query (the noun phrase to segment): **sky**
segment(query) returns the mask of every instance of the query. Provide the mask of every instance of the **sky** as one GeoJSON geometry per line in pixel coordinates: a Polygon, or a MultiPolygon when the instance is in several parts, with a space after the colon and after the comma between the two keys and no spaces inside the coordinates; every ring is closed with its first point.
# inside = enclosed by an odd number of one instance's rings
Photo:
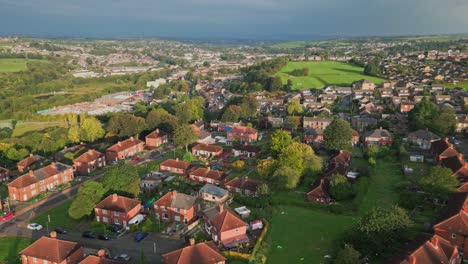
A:
{"type": "Polygon", "coordinates": [[[174,38],[225,39],[311,39],[327,37],[410,35],[468,33],[468,0],[124,0],[0,0],[0,35],[7,35],[45,37],[125,38],[160,37],[174,38]]]}

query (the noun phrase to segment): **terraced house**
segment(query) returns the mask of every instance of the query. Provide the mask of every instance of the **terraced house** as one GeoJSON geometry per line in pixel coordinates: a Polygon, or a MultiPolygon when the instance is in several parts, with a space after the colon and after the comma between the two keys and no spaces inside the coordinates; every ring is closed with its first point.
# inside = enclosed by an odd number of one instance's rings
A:
{"type": "Polygon", "coordinates": [[[58,186],[72,181],[74,177],[73,172],[73,167],[57,162],[49,165],[38,170],[32,171],[32,170],[9,183],[8,186],[9,195],[10,199],[23,202],[32,199],[40,194],[53,189],[58,186]]]}
{"type": "Polygon", "coordinates": [[[213,170],[208,167],[209,168],[199,168],[190,172],[189,175],[189,179],[196,182],[203,183],[208,183],[212,184],[219,185],[221,184],[225,177],[222,172],[217,170],[213,170]]]}
{"type": "Polygon", "coordinates": [[[107,149],[105,154],[106,156],[106,160],[109,162],[117,162],[118,160],[122,160],[131,157],[140,152],[143,151],[144,146],[144,142],[139,140],[132,137],[123,141],[120,141],[107,149]]]}

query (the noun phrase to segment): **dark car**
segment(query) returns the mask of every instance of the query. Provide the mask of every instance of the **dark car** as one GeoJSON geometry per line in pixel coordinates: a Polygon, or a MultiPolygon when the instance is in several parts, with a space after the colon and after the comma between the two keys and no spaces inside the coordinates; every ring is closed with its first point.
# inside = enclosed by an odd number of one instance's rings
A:
{"type": "Polygon", "coordinates": [[[90,231],[86,231],[82,233],[82,237],[87,238],[93,239],[97,238],[97,236],[94,232],[90,231]]]}
{"type": "Polygon", "coordinates": [[[58,227],[54,229],[55,232],[59,234],[67,234],[67,231],[64,229],[60,227],[58,227]]]}
{"type": "Polygon", "coordinates": [[[126,229],[122,226],[118,224],[110,224],[108,227],[110,231],[113,231],[111,232],[119,234],[122,233],[126,229]]]}
{"type": "Polygon", "coordinates": [[[134,239],[136,242],[140,242],[142,240],[149,235],[148,234],[147,232],[139,232],[135,235],[134,239]]]}
{"type": "Polygon", "coordinates": [[[102,233],[98,235],[98,239],[101,240],[109,240],[110,238],[110,236],[108,234],[102,233]]]}
{"type": "Polygon", "coordinates": [[[128,254],[124,253],[117,255],[113,258],[116,260],[130,261],[131,259],[131,258],[128,254]]]}

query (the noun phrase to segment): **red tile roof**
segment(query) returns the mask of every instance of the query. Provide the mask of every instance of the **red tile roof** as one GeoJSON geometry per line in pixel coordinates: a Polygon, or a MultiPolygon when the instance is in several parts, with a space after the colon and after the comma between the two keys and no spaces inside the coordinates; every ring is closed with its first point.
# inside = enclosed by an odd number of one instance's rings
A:
{"type": "Polygon", "coordinates": [[[257,130],[253,128],[244,126],[234,126],[230,131],[229,129],[228,133],[237,133],[252,134],[256,134],[257,132],[257,130]]]}
{"type": "Polygon", "coordinates": [[[168,159],[164,161],[160,164],[160,166],[164,166],[168,167],[181,169],[185,170],[189,168],[190,164],[191,163],[179,160],[172,159],[168,159]]]}
{"type": "Polygon", "coordinates": [[[221,179],[223,177],[223,173],[217,170],[212,170],[209,168],[199,168],[189,173],[191,175],[208,178],[212,179],[217,180],[221,179]]]}
{"type": "Polygon", "coordinates": [[[457,156],[453,156],[442,159],[441,164],[443,167],[450,168],[454,174],[454,176],[458,178],[459,179],[463,179],[468,178],[468,163],[465,162],[461,153],[460,152],[457,156]]]}
{"type": "Polygon", "coordinates": [[[432,142],[431,145],[431,151],[437,156],[443,155],[444,156],[448,157],[453,156],[457,156],[458,154],[458,152],[453,148],[453,144],[452,144],[448,142],[448,138],[443,138],[445,139],[440,139],[432,142]]]}
{"type": "Polygon", "coordinates": [[[452,264],[451,260],[459,258],[459,253],[456,247],[452,246],[449,241],[446,240],[439,236],[435,235],[431,238],[432,239],[427,241],[404,260],[400,264],[417,264],[422,263],[452,264]]]}
{"type": "Polygon", "coordinates": [[[225,186],[229,186],[235,188],[243,189],[244,190],[248,190],[252,192],[256,192],[261,183],[261,182],[249,179],[246,177],[242,178],[236,177],[229,181],[224,184],[225,186]]]}
{"type": "Polygon", "coordinates": [[[116,260],[110,259],[93,255],[88,255],[86,258],[79,262],[79,264],[118,264],[129,263],[127,262],[116,260]]]}
{"type": "Polygon", "coordinates": [[[160,206],[175,208],[183,209],[187,210],[191,208],[195,205],[196,199],[196,197],[181,193],[179,193],[176,191],[171,191],[162,196],[161,198],[154,202],[153,206],[157,206],[162,207],[160,206]]]}
{"type": "Polygon", "coordinates": [[[147,135],[146,138],[151,138],[155,139],[166,136],[165,134],[161,133],[159,129],[156,129],[156,130],[147,135]]]}
{"type": "Polygon", "coordinates": [[[40,160],[44,160],[46,159],[39,155],[35,155],[31,154],[29,156],[22,160],[17,163],[18,166],[27,167],[32,164],[40,160]]]}
{"type": "Polygon", "coordinates": [[[199,150],[203,151],[216,153],[222,151],[223,149],[223,148],[218,146],[206,144],[198,144],[191,149],[193,150],[199,150]]]}
{"type": "Polygon", "coordinates": [[[217,213],[213,215],[207,215],[210,220],[212,224],[219,232],[223,232],[242,227],[247,226],[249,225],[242,220],[234,213],[229,209],[223,205],[219,205],[221,206],[216,207],[217,213]]]}
{"type": "Polygon", "coordinates": [[[329,191],[329,182],[327,179],[323,178],[322,178],[320,179],[319,179],[312,185],[311,190],[306,193],[307,198],[308,197],[313,196],[311,197],[321,198],[327,200],[331,199],[330,198],[329,191]]]}
{"type": "Polygon", "coordinates": [[[215,243],[213,241],[209,241],[185,247],[181,249],[161,255],[165,264],[214,264],[226,261],[226,258],[220,253],[216,247],[215,243]]]}
{"type": "Polygon", "coordinates": [[[24,255],[47,261],[59,263],[63,261],[80,247],[77,242],[72,242],[43,236],[25,249],[19,253],[20,255],[24,255]]]}
{"type": "Polygon", "coordinates": [[[98,151],[91,149],[89,150],[72,161],[76,162],[80,162],[87,163],[98,159],[104,156],[104,154],[98,151]]]}
{"type": "Polygon", "coordinates": [[[139,144],[143,144],[144,142],[139,140],[132,137],[130,138],[125,140],[117,143],[107,149],[106,151],[119,152],[139,144]]]}
{"type": "Polygon", "coordinates": [[[453,233],[465,236],[468,236],[468,199],[466,196],[462,207],[457,214],[454,215],[438,223],[438,224],[434,225],[434,230],[444,230],[453,233]]]}
{"type": "Polygon", "coordinates": [[[31,171],[17,178],[8,184],[8,186],[19,188],[23,188],[31,185],[31,184],[39,182],[54,175],[61,173],[67,170],[72,170],[72,167],[58,162],[56,162],[35,171],[31,171]]]}
{"type": "Polygon", "coordinates": [[[126,213],[133,209],[141,203],[137,200],[129,198],[115,194],[112,194],[107,197],[100,202],[95,206],[95,208],[119,212],[124,212],[126,213]]]}

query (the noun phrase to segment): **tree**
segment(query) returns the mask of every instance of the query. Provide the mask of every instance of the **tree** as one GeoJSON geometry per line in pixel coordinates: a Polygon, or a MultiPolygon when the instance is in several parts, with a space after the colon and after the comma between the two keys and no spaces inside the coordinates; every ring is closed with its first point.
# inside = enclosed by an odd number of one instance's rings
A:
{"type": "Polygon", "coordinates": [[[227,122],[236,122],[239,120],[242,111],[240,107],[236,105],[231,105],[227,108],[226,109],[221,118],[222,121],[227,122]]]}
{"type": "Polygon", "coordinates": [[[69,128],[67,138],[68,136],[68,140],[73,143],[77,143],[80,142],[80,131],[78,127],[79,126],[73,126],[69,128]]]}
{"type": "Polygon", "coordinates": [[[284,148],[278,157],[278,166],[281,167],[283,166],[291,168],[296,171],[298,175],[302,175],[304,168],[304,157],[307,155],[314,155],[314,152],[310,146],[306,144],[297,142],[294,142],[284,148]]]}
{"type": "Polygon", "coordinates": [[[371,76],[373,76],[377,77],[381,75],[381,71],[379,67],[379,61],[374,59],[370,62],[364,67],[364,74],[371,76]]]}
{"type": "Polygon", "coordinates": [[[101,123],[97,118],[93,117],[87,117],[83,120],[81,120],[80,133],[80,139],[87,142],[93,142],[103,137],[105,133],[101,123]]]}
{"type": "Polygon", "coordinates": [[[360,260],[360,253],[356,250],[350,245],[345,243],[344,248],[343,248],[339,251],[336,257],[333,262],[333,264],[357,264],[361,263],[360,260]]]}
{"type": "Polygon", "coordinates": [[[270,194],[270,191],[268,185],[264,183],[263,183],[258,187],[258,191],[259,195],[264,196],[266,196],[270,194]]]}
{"type": "Polygon", "coordinates": [[[348,181],[346,177],[343,175],[337,174],[335,174],[331,176],[330,183],[330,194],[337,200],[344,200],[352,198],[354,194],[354,192],[351,185],[348,181]]]}
{"type": "Polygon", "coordinates": [[[286,166],[282,166],[275,170],[273,174],[273,179],[277,180],[276,181],[276,184],[279,189],[293,189],[296,187],[298,183],[300,178],[300,174],[294,169],[290,167],[286,166]]]}
{"type": "Polygon", "coordinates": [[[293,142],[293,140],[289,132],[288,132],[284,130],[278,129],[272,134],[271,135],[271,152],[273,156],[277,156],[282,150],[293,142]]]}
{"type": "Polygon", "coordinates": [[[429,126],[435,133],[442,135],[449,135],[455,130],[457,122],[456,120],[455,111],[454,109],[446,107],[445,107],[440,110],[439,115],[434,118],[433,119],[429,126]]]}
{"type": "Polygon", "coordinates": [[[77,195],[73,201],[68,211],[69,216],[74,219],[80,219],[85,216],[90,216],[93,212],[94,207],[99,203],[105,194],[105,190],[101,183],[90,180],[84,182],[82,186],[79,187],[77,195]]]}
{"type": "Polygon", "coordinates": [[[415,104],[414,108],[408,113],[408,119],[411,129],[416,130],[421,129],[428,128],[435,133],[441,135],[447,135],[451,134],[454,130],[456,126],[456,119],[454,110],[450,108],[444,107],[441,109],[435,104],[428,100],[424,97],[419,103],[415,104]]]}
{"type": "Polygon", "coordinates": [[[335,118],[327,127],[324,132],[324,137],[325,145],[328,149],[332,149],[337,150],[343,149],[351,145],[352,137],[352,129],[349,123],[339,118],[335,118]]]}
{"type": "Polygon", "coordinates": [[[11,160],[15,161],[19,161],[23,159],[27,156],[29,155],[29,151],[27,149],[23,148],[22,148],[18,150],[15,148],[13,147],[7,150],[6,157],[11,160]]]}
{"type": "Polygon", "coordinates": [[[237,171],[241,171],[245,166],[245,162],[242,160],[236,160],[238,161],[234,161],[232,164],[233,168],[237,171]]]}
{"type": "Polygon", "coordinates": [[[453,174],[452,170],[448,168],[444,168],[440,166],[436,166],[431,168],[430,172],[428,174],[424,174],[418,181],[418,183],[422,190],[427,193],[432,195],[442,197],[440,196],[445,196],[451,193],[455,192],[456,188],[459,183],[457,179],[453,174]]]}
{"type": "Polygon", "coordinates": [[[128,195],[134,197],[138,196],[140,189],[140,178],[136,167],[128,164],[120,163],[115,166],[111,167],[105,175],[102,180],[102,184],[107,192],[111,192],[120,193],[124,195],[128,195]]]}
{"type": "Polygon", "coordinates": [[[257,172],[261,175],[259,176],[265,177],[269,176],[272,173],[274,165],[274,160],[272,159],[265,159],[261,160],[258,160],[256,168],[257,172]]]}
{"type": "Polygon", "coordinates": [[[184,102],[178,104],[173,107],[176,116],[181,123],[188,123],[199,119],[203,117],[203,112],[205,108],[205,102],[203,98],[199,96],[197,96],[184,102]]]}
{"type": "Polygon", "coordinates": [[[288,114],[293,115],[297,114],[301,114],[303,111],[302,105],[301,105],[299,101],[295,100],[290,102],[289,102],[287,106],[287,110],[288,114]]]}
{"type": "Polygon", "coordinates": [[[196,141],[198,137],[195,131],[191,125],[182,125],[177,128],[176,128],[174,136],[174,142],[180,147],[185,146],[186,152],[188,152],[188,145],[196,141]]]}
{"type": "Polygon", "coordinates": [[[280,90],[282,86],[282,82],[280,77],[270,77],[268,83],[268,91],[273,92],[280,90]]]}
{"type": "Polygon", "coordinates": [[[293,130],[296,130],[300,124],[300,117],[298,116],[287,116],[285,120],[285,124],[290,128],[293,130]]]}
{"type": "Polygon", "coordinates": [[[376,163],[376,159],[375,161],[374,157],[369,157],[368,160],[369,165],[372,165],[370,166],[375,167],[376,163]]]}
{"type": "Polygon", "coordinates": [[[408,230],[413,224],[405,210],[397,206],[390,206],[392,207],[375,208],[358,220],[357,224],[353,227],[351,235],[348,239],[355,246],[358,251],[366,255],[371,254],[377,254],[381,255],[387,252],[392,252],[392,249],[401,244],[401,240],[408,231],[408,230]]]}
{"type": "Polygon", "coordinates": [[[140,133],[146,128],[146,124],[145,119],[128,114],[119,114],[113,115],[110,119],[107,127],[109,132],[120,137],[127,137],[136,136],[140,133]]]}
{"type": "Polygon", "coordinates": [[[257,109],[259,105],[257,100],[254,96],[243,97],[241,104],[240,103],[241,113],[241,117],[246,118],[255,117],[257,112],[257,109]]]}
{"type": "Polygon", "coordinates": [[[196,158],[192,155],[192,153],[188,151],[187,153],[186,151],[183,157],[183,161],[190,162],[188,163],[194,162],[192,161],[196,158]]]}
{"type": "Polygon", "coordinates": [[[165,110],[162,108],[158,108],[154,110],[150,112],[149,112],[146,118],[146,122],[147,126],[149,129],[153,129],[158,128],[165,132],[172,133],[178,125],[178,121],[177,117],[169,113],[165,110]]]}
{"type": "Polygon", "coordinates": [[[303,156],[304,168],[305,172],[308,174],[314,174],[322,171],[323,167],[323,162],[322,158],[314,154],[313,154],[308,153],[303,156]]]}

